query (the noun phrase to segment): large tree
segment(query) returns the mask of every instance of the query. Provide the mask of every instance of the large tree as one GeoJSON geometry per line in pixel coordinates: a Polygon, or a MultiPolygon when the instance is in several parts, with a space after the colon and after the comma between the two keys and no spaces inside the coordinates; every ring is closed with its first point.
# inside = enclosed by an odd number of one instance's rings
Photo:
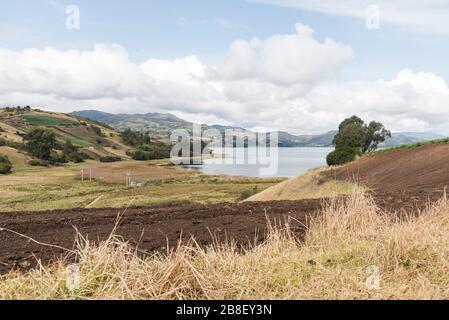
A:
{"type": "Polygon", "coordinates": [[[366,125],[363,120],[356,116],[352,116],[341,123],[339,127],[339,131],[332,142],[336,148],[349,147],[359,149],[361,153],[365,153],[376,150],[378,148],[379,144],[385,141],[387,137],[391,137],[391,132],[386,129],[380,122],[373,121],[366,125]]]}
{"type": "Polygon", "coordinates": [[[334,138],[333,142],[334,146],[338,149],[344,147],[361,148],[364,140],[366,130],[365,129],[365,125],[363,120],[356,116],[353,116],[344,120],[339,126],[339,131],[334,138]]]}
{"type": "Polygon", "coordinates": [[[51,151],[55,148],[56,144],[56,139],[55,134],[53,130],[41,127],[37,127],[28,132],[23,138],[25,145],[26,150],[32,155],[37,158],[43,160],[50,160],[51,156],[51,151]]]}
{"type": "Polygon", "coordinates": [[[376,150],[378,148],[379,144],[385,141],[387,137],[391,137],[391,132],[386,129],[383,124],[373,121],[367,125],[363,120],[356,116],[345,119],[339,126],[339,131],[336,135],[333,141],[336,150],[328,156],[327,161],[329,165],[339,165],[354,160],[356,156],[362,154],[376,150]]]}

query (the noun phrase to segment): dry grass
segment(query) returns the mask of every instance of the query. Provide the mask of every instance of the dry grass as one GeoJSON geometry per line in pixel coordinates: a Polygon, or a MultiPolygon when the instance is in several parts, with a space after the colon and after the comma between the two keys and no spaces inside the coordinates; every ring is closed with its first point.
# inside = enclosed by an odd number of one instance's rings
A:
{"type": "Polygon", "coordinates": [[[5,147],[0,147],[0,154],[5,155],[8,157],[14,167],[29,167],[28,162],[31,158],[31,157],[23,153],[18,152],[15,148],[7,147],[3,146],[5,147]]]}
{"type": "Polygon", "coordinates": [[[333,201],[312,224],[303,244],[298,243],[286,227],[273,228],[268,241],[242,254],[232,245],[202,249],[193,243],[181,246],[166,256],[158,255],[144,259],[139,258],[134,250],[115,237],[97,247],[82,239],[78,242],[79,270],[79,287],[71,291],[67,289],[67,266],[64,262],[26,274],[12,273],[0,279],[0,299],[269,299],[448,299],[449,290],[449,200],[443,199],[420,216],[399,221],[379,211],[371,199],[358,192],[345,202],[333,201]],[[370,274],[366,273],[371,265],[380,269],[380,285],[378,289],[365,286],[370,274]]]}
{"type": "Polygon", "coordinates": [[[354,188],[359,188],[354,185],[346,182],[329,179],[324,177],[323,173],[330,168],[324,167],[322,168],[312,169],[301,175],[283,182],[249,198],[245,201],[270,201],[293,200],[332,198],[344,195],[349,195],[353,192],[354,188]]]}
{"type": "Polygon", "coordinates": [[[187,202],[208,204],[239,201],[242,193],[255,189],[263,190],[282,181],[284,179],[262,179],[239,177],[213,176],[206,176],[196,172],[167,165],[167,160],[156,161],[108,163],[100,164],[89,161],[82,164],[72,164],[59,167],[43,168],[38,167],[18,168],[13,168],[13,174],[2,176],[0,180],[0,212],[21,211],[33,211],[76,208],[84,208],[102,195],[101,201],[94,203],[95,208],[111,207],[122,208],[124,203],[128,203],[133,198],[135,206],[145,206],[179,202],[187,202]],[[138,183],[144,183],[144,187],[138,188],[125,188],[125,177],[128,170],[132,170],[132,180],[138,183]],[[85,181],[81,182],[81,168],[85,169],[85,181]],[[92,168],[93,181],[89,183],[89,168],[92,168]]]}

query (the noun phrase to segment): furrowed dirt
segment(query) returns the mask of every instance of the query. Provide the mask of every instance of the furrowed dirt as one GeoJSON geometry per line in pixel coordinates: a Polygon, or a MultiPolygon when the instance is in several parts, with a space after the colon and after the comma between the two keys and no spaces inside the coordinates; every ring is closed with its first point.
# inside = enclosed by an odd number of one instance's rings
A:
{"type": "MultiPolygon", "coordinates": [[[[292,217],[291,225],[299,240],[304,235],[309,218],[319,212],[326,200],[317,200],[250,202],[239,204],[202,205],[184,204],[146,208],[134,208],[126,210],[116,233],[132,245],[136,246],[142,253],[167,252],[168,248],[175,248],[181,239],[184,243],[194,237],[198,244],[204,246],[231,240],[242,246],[262,241],[266,238],[268,221],[284,222],[292,217]]],[[[368,187],[380,208],[386,211],[416,213],[442,197],[449,183],[449,144],[438,144],[411,149],[403,149],[375,154],[360,159],[348,165],[328,171],[325,178],[353,182],[368,187]]],[[[0,274],[15,269],[26,271],[36,266],[38,258],[45,266],[67,255],[64,250],[42,244],[54,245],[69,249],[73,248],[77,230],[91,241],[103,241],[108,238],[116,223],[117,217],[124,210],[112,209],[76,209],[42,212],[30,212],[4,213],[0,214],[0,274]],[[7,228],[31,238],[24,238],[6,230],[7,228]]]]}
{"type": "Polygon", "coordinates": [[[404,209],[409,212],[425,209],[428,205],[440,199],[445,195],[445,191],[449,185],[449,143],[442,143],[407,149],[401,149],[378,153],[364,157],[354,162],[326,173],[327,178],[351,182],[370,188],[379,205],[388,211],[404,209]]]}
{"type": "Polygon", "coordinates": [[[116,234],[139,249],[142,253],[167,252],[167,246],[174,249],[180,240],[186,242],[193,237],[202,246],[211,245],[215,242],[222,243],[231,239],[241,246],[263,241],[266,235],[268,222],[285,223],[291,217],[291,227],[299,238],[303,236],[309,218],[321,208],[323,200],[308,200],[304,201],[290,201],[234,204],[208,205],[209,206],[188,204],[145,208],[133,208],[125,210],[107,209],[81,209],[41,212],[30,212],[4,213],[0,214],[0,274],[16,269],[25,271],[36,266],[38,258],[45,266],[68,254],[64,250],[53,247],[58,246],[73,250],[77,230],[91,241],[104,241],[109,237],[116,223],[119,213],[123,217],[116,234]],[[6,229],[25,235],[40,243],[39,244],[8,231],[6,229]]]}

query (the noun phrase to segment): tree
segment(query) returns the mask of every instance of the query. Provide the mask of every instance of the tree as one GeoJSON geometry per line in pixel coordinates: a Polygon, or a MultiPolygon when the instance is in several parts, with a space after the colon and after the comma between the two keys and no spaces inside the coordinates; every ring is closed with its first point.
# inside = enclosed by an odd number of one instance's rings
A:
{"type": "Polygon", "coordinates": [[[366,127],[365,137],[363,142],[361,148],[362,153],[365,153],[375,151],[380,143],[385,142],[386,138],[389,137],[391,138],[391,132],[386,129],[383,124],[373,121],[366,127]]]}
{"type": "Polygon", "coordinates": [[[391,137],[391,132],[386,129],[383,124],[373,121],[367,125],[365,124],[363,120],[356,116],[345,119],[339,126],[339,131],[334,138],[333,143],[336,149],[335,151],[328,155],[327,159],[328,165],[340,165],[352,161],[359,155],[374,151],[378,148],[379,144],[385,141],[387,137],[391,137]]]}
{"type": "Polygon", "coordinates": [[[72,142],[70,140],[66,140],[63,146],[63,151],[65,154],[69,154],[74,153],[78,151],[78,148],[74,146],[72,142]]]}
{"type": "Polygon", "coordinates": [[[84,162],[85,158],[86,160],[86,156],[84,153],[80,153],[78,147],[74,146],[72,142],[70,140],[66,140],[66,141],[63,146],[62,160],[71,161],[69,162],[79,163],[84,162]]]}
{"type": "Polygon", "coordinates": [[[141,132],[135,131],[131,129],[127,129],[124,131],[120,133],[121,137],[124,143],[130,146],[137,148],[142,146],[143,145],[150,144],[151,142],[150,135],[149,137],[149,132],[141,132]]]}
{"type": "Polygon", "coordinates": [[[354,148],[360,148],[364,141],[365,132],[365,128],[364,121],[356,116],[347,119],[342,122],[339,127],[339,132],[334,138],[333,143],[336,149],[341,148],[347,146],[354,148]]]}
{"type": "Polygon", "coordinates": [[[53,130],[41,127],[33,129],[26,134],[23,138],[25,145],[26,150],[32,155],[37,158],[43,160],[50,160],[52,151],[56,145],[56,141],[55,134],[53,130]]]}

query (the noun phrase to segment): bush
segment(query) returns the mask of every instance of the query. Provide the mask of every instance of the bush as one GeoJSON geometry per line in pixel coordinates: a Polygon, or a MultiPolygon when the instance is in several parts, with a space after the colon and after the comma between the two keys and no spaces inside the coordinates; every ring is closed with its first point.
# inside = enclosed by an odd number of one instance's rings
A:
{"type": "Polygon", "coordinates": [[[340,165],[345,164],[349,162],[354,161],[357,156],[360,155],[360,151],[356,148],[348,147],[349,146],[345,147],[339,148],[332,152],[327,156],[327,164],[330,166],[340,165]]]}
{"type": "Polygon", "coordinates": [[[89,157],[87,154],[80,152],[78,147],[74,145],[73,144],[70,140],[67,140],[63,146],[63,155],[65,160],[71,162],[75,163],[79,163],[83,162],[87,159],[89,159],[89,157]]]}
{"type": "Polygon", "coordinates": [[[12,169],[12,165],[7,156],[1,155],[0,156],[0,174],[5,174],[10,173],[11,169],[12,169]]]}
{"type": "Polygon", "coordinates": [[[29,160],[28,163],[31,166],[39,166],[46,167],[50,166],[50,163],[48,161],[36,159],[31,159],[33,160],[29,160]]]}
{"type": "Polygon", "coordinates": [[[135,160],[139,161],[154,160],[165,159],[170,158],[171,146],[161,143],[157,143],[149,145],[144,145],[139,148],[133,152],[129,155],[135,160]]]}
{"type": "Polygon", "coordinates": [[[107,163],[119,162],[123,160],[119,157],[115,156],[105,156],[100,158],[100,162],[107,163]]]}
{"type": "Polygon", "coordinates": [[[253,189],[242,191],[239,198],[240,201],[243,201],[259,193],[258,187],[256,185],[253,189]]]}
{"type": "Polygon", "coordinates": [[[2,138],[0,138],[0,147],[5,146],[6,146],[6,140],[2,138]]]}

